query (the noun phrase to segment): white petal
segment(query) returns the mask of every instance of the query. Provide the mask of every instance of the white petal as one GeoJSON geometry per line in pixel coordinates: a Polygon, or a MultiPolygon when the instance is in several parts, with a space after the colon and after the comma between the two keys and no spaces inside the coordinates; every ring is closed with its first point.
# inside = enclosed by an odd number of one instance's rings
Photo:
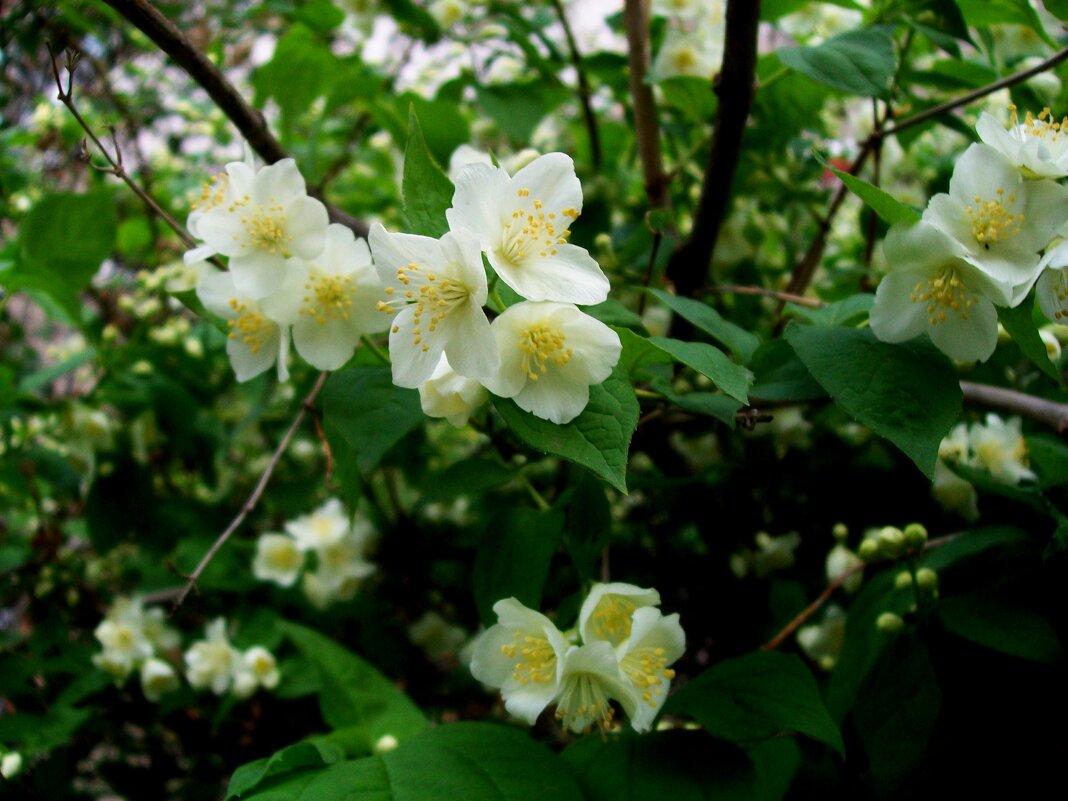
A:
{"type": "Polygon", "coordinates": [[[278,336],[270,336],[265,339],[263,346],[255,352],[246,344],[237,338],[228,339],[226,350],[239,382],[245,382],[268,370],[275,362],[278,357],[281,340],[278,336]]]}
{"type": "Polygon", "coordinates": [[[559,424],[565,424],[578,417],[585,408],[589,400],[589,385],[584,383],[575,383],[561,380],[558,375],[547,374],[536,381],[529,381],[513,399],[518,406],[537,417],[559,424]]]}
{"type": "Polygon", "coordinates": [[[306,187],[304,179],[292,158],[286,158],[260,169],[256,174],[253,184],[252,201],[261,205],[268,206],[276,204],[287,205],[294,199],[306,195],[306,187]]]}
{"type": "Polygon", "coordinates": [[[496,374],[501,364],[497,344],[484,310],[471,299],[466,302],[450,310],[446,322],[450,322],[445,352],[454,370],[460,375],[473,378],[486,378],[496,374]]]}
{"type": "Polygon", "coordinates": [[[207,260],[216,254],[216,248],[206,245],[204,245],[190,250],[185,253],[183,257],[184,262],[187,266],[197,262],[207,260]]]}
{"type": "Polygon", "coordinates": [[[602,302],[608,297],[609,282],[597,263],[584,248],[569,244],[555,245],[556,254],[543,257],[534,254],[518,265],[503,258],[500,254],[491,252],[487,254],[491,264],[504,282],[526,299],[536,301],[554,301],[590,305],[602,302]]]}
{"type": "Polygon", "coordinates": [[[870,313],[870,326],[877,338],[885,342],[897,343],[909,340],[925,332],[928,326],[928,315],[925,302],[919,301],[911,301],[910,297],[917,283],[926,282],[927,276],[920,272],[909,270],[892,272],[883,278],[877,290],[875,303],[870,313]]]}
{"type": "Polygon", "coordinates": [[[238,255],[246,251],[248,247],[248,236],[245,225],[241,221],[241,214],[229,211],[226,207],[218,206],[208,210],[200,217],[197,226],[199,237],[217,253],[230,257],[238,255]]]}
{"type": "Polygon", "coordinates": [[[452,230],[466,229],[476,233],[485,249],[495,247],[500,241],[503,209],[500,203],[509,189],[509,177],[503,169],[484,164],[470,164],[463,169],[456,179],[452,205],[446,212],[446,218],[452,230]]]}
{"type": "Polygon", "coordinates": [[[930,327],[929,334],[932,341],[938,348],[951,358],[963,362],[986,361],[995,350],[997,342],[997,314],[993,304],[984,298],[980,298],[978,303],[969,310],[968,319],[964,320],[958,314],[947,314],[945,321],[930,327]]]}
{"type": "Polygon", "coordinates": [[[325,206],[319,201],[313,198],[302,196],[294,199],[285,206],[285,232],[291,239],[286,245],[293,255],[306,259],[313,259],[320,255],[324,247],[329,220],[325,206]]]}
{"type": "Polygon", "coordinates": [[[203,272],[198,280],[196,291],[197,297],[207,310],[216,315],[225,319],[232,319],[237,315],[231,305],[231,301],[237,299],[238,295],[231,273],[212,269],[203,272]]]}
{"type": "Polygon", "coordinates": [[[543,683],[532,682],[519,689],[509,692],[505,699],[505,707],[509,713],[523,720],[530,725],[534,725],[540,715],[553,699],[558,689],[555,682],[543,683]]]}
{"type": "Polygon", "coordinates": [[[401,310],[394,319],[394,324],[389,336],[389,349],[391,358],[393,382],[399,387],[416,388],[431,376],[444,349],[445,341],[443,334],[448,331],[448,327],[440,325],[432,335],[425,326],[417,344],[414,332],[414,307],[410,306],[401,310]]]}
{"type": "Polygon", "coordinates": [[[254,299],[264,298],[279,289],[282,285],[286,275],[286,259],[280,253],[272,254],[262,250],[255,250],[246,255],[235,255],[230,257],[229,265],[236,289],[241,296],[254,299]]]}
{"type": "Polygon", "coordinates": [[[293,338],[295,347],[302,358],[318,370],[336,370],[345,364],[352,356],[360,336],[345,319],[329,320],[321,324],[309,316],[303,315],[293,325],[293,338]]]}
{"type": "Polygon", "coordinates": [[[949,235],[967,247],[969,251],[974,251],[979,247],[972,230],[966,208],[958,199],[945,193],[940,193],[931,198],[922,218],[923,222],[933,225],[949,235]]]}
{"type": "Polygon", "coordinates": [[[441,271],[444,264],[444,258],[439,241],[426,236],[388,232],[376,222],[371,228],[369,235],[369,243],[379,277],[385,286],[402,287],[396,276],[397,269],[411,264],[415,264],[430,271],[441,271]]]}
{"type": "Polygon", "coordinates": [[[530,190],[530,197],[540,200],[546,209],[561,210],[570,207],[580,214],[582,207],[582,193],[581,184],[575,173],[574,163],[570,156],[559,152],[542,155],[521,169],[512,177],[511,186],[530,190]]]}
{"type": "Polygon", "coordinates": [[[976,143],[969,146],[957,161],[950,182],[950,196],[964,207],[971,205],[976,196],[989,200],[995,199],[997,189],[1003,189],[1005,193],[1012,193],[1023,181],[1016,167],[997,150],[989,145],[976,143]]]}
{"type": "Polygon", "coordinates": [[[476,303],[481,306],[486,303],[488,292],[487,280],[478,239],[469,231],[462,230],[446,233],[440,241],[443,258],[449,263],[449,274],[455,277],[466,288],[476,303]]]}
{"type": "Polygon", "coordinates": [[[1068,188],[1049,180],[1028,181],[1020,190],[1026,195],[1026,220],[1018,237],[1020,246],[1037,251],[1045,247],[1068,216],[1068,188]]]}

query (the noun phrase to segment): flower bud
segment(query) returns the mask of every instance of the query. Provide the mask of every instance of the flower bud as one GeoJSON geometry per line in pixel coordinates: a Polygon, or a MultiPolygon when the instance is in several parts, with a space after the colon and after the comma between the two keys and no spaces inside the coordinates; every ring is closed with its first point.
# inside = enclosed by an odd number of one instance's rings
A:
{"type": "Polygon", "coordinates": [[[921,568],[916,573],[916,583],[921,589],[928,590],[933,590],[937,588],[938,584],[938,577],[936,572],[929,568],[921,568]]]}
{"type": "Polygon", "coordinates": [[[876,626],[879,631],[888,634],[896,633],[902,630],[904,626],[904,621],[898,614],[891,612],[884,612],[876,619],[876,626]]]}
{"type": "Polygon", "coordinates": [[[374,744],[372,749],[374,754],[380,754],[395,749],[399,744],[399,743],[396,737],[390,734],[386,734],[379,738],[374,744]]]}
{"type": "Polygon", "coordinates": [[[881,551],[879,543],[876,539],[867,539],[861,543],[858,550],[858,554],[863,561],[871,561],[879,557],[881,551]]]}
{"type": "Polygon", "coordinates": [[[895,589],[907,589],[912,586],[913,581],[913,577],[911,573],[907,571],[901,571],[895,578],[894,585],[895,589]]]}
{"type": "Polygon", "coordinates": [[[904,530],[905,543],[912,548],[921,548],[926,544],[928,537],[928,533],[925,527],[919,523],[910,523],[904,530]]]}
{"type": "Polygon", "coordinates": [[[21,753],[12,751],[4,755],[0,760],[0,776],[7,780],[13,779],[21,770],[23,763],[21,753]]]}
{"type": "Polygon", "coordinates": [[[832,529],[832,534],[835,540],[842,543],[848,537],[849,529],[844,523],[839,522],[834,525],[832,529]]]}
{"type": "Polygon", "coordinates": [[[895,557],[900,555],[904,549],[905,543],[905,537],[903,532],[898,528],[891,526],[887,526],[880,530],[877,536],[881,551],[886,555],[891,557],[895,557]]]}

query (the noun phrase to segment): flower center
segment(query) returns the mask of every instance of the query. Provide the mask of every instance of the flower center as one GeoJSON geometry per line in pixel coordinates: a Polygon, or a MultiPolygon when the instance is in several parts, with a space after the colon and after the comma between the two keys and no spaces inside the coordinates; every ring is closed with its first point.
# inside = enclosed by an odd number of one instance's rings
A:
{"type": "Polygon", "coordinates": [[[577,673],[567,677],[562,688],[555,715],[565,726],[573,731],[586,731],[593,724],[597,724],[602,730],[606,730],[611,726],[614,715],[614,709],[599,680],[595,675],[587,673],[577,673]]]}
{"type": "Polygon", "coordinates": [[[617,645],[630,635],[632,622],[631,617],[637,607],[634,602],[622,596],[610,594],[604,596],[599,602],[590,619],[590,631],[593,636],[617,645]]]}
{"type": "Polygon", "coordinates": [[[1011,124],[1014,132],[1018,132],[1019,138],[1036,138],[1054,142],[1058,140],[1068,126],[1068,116],[1058,122],[1053,118],[1050,107],[1045,107],[1036,118],[1031,112],[1027,112],[1021,124],[1019,120],[1016,106],[1010,104],[1011,124]]]}
{"type": "Polygon", "coordinates": [[[670,56],[672,64],[676,72],[683,74],[688,74],[697,69],[698,63],[698,57],[693,47],[687,46],[683,46],[675,49],[670,56]]]}
{"type": "Polygon", "coordinates": [[[984,200],[978,196],[973,197],[973,205],[967,207],[967,213],[971,222],[973,237],[988,250],[991,244],[1006,240],[1019,234],[1025,219],[1024,215],[1012,213],[1017,197],[1012,193],[1006,194],[1004,188],[997,188],[997,198],[993,200],[984,200]]]}
{"type": "Polygon", "coordinates": [[[304,288],[310,292],[303,299],[305,305],[300,309],[300,314],[310,316],[321,326],[329,320],[349,319],[349,310],[352,305],[353,284],[348,276],[330,276],[320,275],[310,279],[304,288]]]}
{"type": "Polygon", "coordinates": [[[545,637],[537,637],[517,630],[514,634],[515,642],[502,645],[501,654],[507,657],[517,659],[512,676],[513,680],[524,686],[531,682],[546,683],[554,678],[556,670],[556,655],[551,645],[545,637]]]}
{"type": "Polygon", "coordinates": [[[925,303],[931,326],[946,322],[947,309],[959,314],[962,320],[968,320],[968,310],[979,302],[978,295],[970,291],[957,274],[955,268],[945,268],[935,276],[917,283],[910,295],[910,301],[925,303]]]}
{"type": "MultiPolygon", "coordinates": [[[[378,302],[377,309],[390,314],[407,305],[414,304],[413,329],[413,344],[420,345],[423,352],[428,351],[428,345],[423,342],[424,334],[433,334],[452,308],[468,299],[469,295],[468,289],[450,278],[440,278],[434,273],[425,271],[415,263],[397,269],[396,278],[404,286],[403,297],[378,302]]],[[[385,288],[386,295],[395,295],[394,287],[385,288]]],[[[400,329],[395,325],[392,330],[395,334],[400,329]]]]}
{"type": "MultiPolygon", "coordinates": [[[[241,222],[245,227],[250,244],[273,255],[280,255],[288,259],[291,254],[285,246],[293,238],[285,232],[286,217],[283,206],[272,200],[269,206],[259,206],[249,215],[241,218],[241,222]]],[[[235,205],[243,205],[247,203],[246,197],[235,205]]]]}
{"type": "Polygon", "coordinates": [[[269,557],[275,568],[286,571],[299,567],[303,560],[300,551],[290,544],[284,544],[279,546],[272,550],[269,557]]]}
{"type": "Polygon", "coordinates": [[[229,187],[229,176],[225,172],[211,177],[201,186],[201,193],[197,201],[192,204],[192,209],[196,210],[200,209],[207,210],[220,205],[224,202],[226,193],[229,187]]]}
{"type": "Polygon", "coordinates": [[[633,684],[643,692],[642,699],[651,706],[656,706],[658,696],[663,695],[665,686],[674,678],[676,672],[666,667],[667,661],[664,647],[638,649],[632,652],[622,661],[622,668],[633,684]]]}
{"type": "Polygon", "coordinates": [[[543,374],[548,372],[549,363],[561,366],[569,362],[573,354],[571,349],[565,347],[566,339],[562,332],[543,324],[539,324],[526,329],[522,332],[519,342],[519,349],[523,353],[522,366],[530,381],[539,381],[539,372],[543,374]]]}
{"type": "Polygon", "coordinates": [[[530,189],[522,188],[517,190],[517,202],[510,221],[504,223],[504,231],[500,253],[510,262],[519,263],[535,255],[542,258],[557,255],[556,245],[565,245],[570,234],[569,224],[579,216],[578,211],[571,207],[556,211],[546,211],[541,200],[530,197],[530,189]]]}
{"type": "Polygon", "coordinates": [[[273,323],[261,314],[258,309],[252,309],[235,299],[231,299],[229,306],[239,315],[235,319],[227,322],[231,330],[229,334],[229,339],[238,339],[247,346],[253,353],[257,353],[262,347],[268,338],[268,334],[273,323]]]}

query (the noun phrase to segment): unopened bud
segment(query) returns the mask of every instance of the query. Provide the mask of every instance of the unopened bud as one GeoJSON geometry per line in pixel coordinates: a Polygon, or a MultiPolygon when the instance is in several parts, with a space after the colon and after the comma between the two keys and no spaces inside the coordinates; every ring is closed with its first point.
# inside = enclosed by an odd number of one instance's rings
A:
{"type": "Polygon", "coordinates": [[[23,762],[21,754],[13,751],[6,754],[0,759],[0,775],[5,779],[9,780],[15,777],[21,770],[23,762]]]}
{"type": "Polygon", "coordinates": [[[840,522],[835,524],[832,529],[832,534],[836,541],[843,542],[848,536],[849,531],[847,526],[843,523],[840,522]]]}
{"type": "Polygon", "coordinates": [[[372,749],[375,754],[378,754],[393,750],[399,745],[399,743],[396,737],[390,734],[386,734],[379,738],[374,744],[372,749]]]}
{"type": "Polygon", "coordinates": [[[895,588],[900,590],[910,588],[913,582],[913,577],[911,573],[907,571],[901,571],[895,578],[894,584],[895,588]]]}
{"type": "Polygon", "coordinates": [[[904,530],[905,543],[912,548],[921,548],[926,544],[928,537],[928,533],[925,527],[919,523],[910,523],[904,530]]]}
{"type": "Polygon", "coordinates": [[[861,543],[858,550],[858,554],[863,561],[871,561],[877,558],[880,554],[880,549],[879,542],[874,539],[867,539],[861,543]]]}
{"type": "Polygon", "coordinates": [[[878,630],[884,633],[891,634],[896,633],[902,630],[904,626],[904,621],[898,614],[891,612],[884,612],[876,619],[876,626],[878,630]]]}
{"type": "Polygon", "coordinates": [[[916,582],[919,587],[925,590],[932,590],[937,588],[938,584],[938,577],[936,572],[929,568],[921,568],[916,573],[916,582]]]}
{"type": "Polygon", "coordinates": [[[881,550],[887,555],[892,557],[900,555],[904,548],[905,544],[905,538],[904,534],[899,528],[888,526],[880,530],[877,537],[881,550]]]}

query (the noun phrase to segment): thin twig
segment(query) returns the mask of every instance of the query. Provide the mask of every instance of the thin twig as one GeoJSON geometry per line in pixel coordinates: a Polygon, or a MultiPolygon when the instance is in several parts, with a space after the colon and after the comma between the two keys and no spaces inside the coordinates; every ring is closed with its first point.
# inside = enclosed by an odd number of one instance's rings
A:
{"type": "Polygon", "coordinates": [[[600,170],[602,158],[600,137],[596,117],[592,108],[590,87],[579,50],[561,0],[551,0],[553,6],[563,29],[568,47],[571,62],[576,71],[577,79],[578,93],[582,108],[584,121],[590,142],[591,164],[595,172],[600,170]]]}
{"type": "Polygon", "coordinates": [[[721,294],[731,294],[764,296],[811,308],[819,308],[825,305],[824,301],[818,299],[757,286],[727,285],[714,285],[706,287],[706,291],[721,294]]]}
{"type": "Polygon", "coordinates": [[[1068,404],[1048,400],[1030,395],[1014,390],[996,386],[975,383],[961,380],[960,384],[965,402],[994,408],[1006,412],[1018,414],[1048,425],[1062,436],[1068,431],[1068,404]]]}
{"type": "Polygon", "coordinates": [[[111,134],[115,152],[114,157],[103,144],[78,110],[73,98],[73,82],[78,56],[71,51],[67,51],[65,64],[68,74],[67,84],[64,89],[55,55],[49,46],[50,62],[57,89],[57,99],[64,105],[109,164],[105,171],[119,178],[161,219],[174,231],[187,247],[194,247],[196,243],[183,226],[178,222],[129,176],[122,161],[122,156],[115,131],[111,129],[111,134]]]}
{"type": "Polygon", "coordinates": [[[289,428],[276,448],[254,489],[238,513],[205,554],[191,574],[174,604],[175,610],[182,605],[190,592],[194,589],[201,575],[217,553],[254,509],[262,496],[275,469],[307,413],[312,407],[329,374],[323,371],[318,377],[311,390],[303,400],[289,428]]]}
{"type": "Polygon", "coordinates": [[[725,47],[721,70],[714,81],[713,88],[719,98],[713,137],[689,242],[674,252],[666,273],[680,296],[692,296],[706,281],[720,229],[728,211],[733,181],[741,151],[743,135],[750,111],[754,92],[760,10],[760,0],[729,0],[726,11],[725,47]]]}
{"type": "MultiPolygon", "coordinates": [[[[247,103],[233,85],[213,63],[200,51],[182,31],[147,0],[104,0],[107,4],[147,36],[185,70],[190,77],[206,91],[211,99],[232,122],[253,150],[269,164],[287,157],[287,153],[269,129],[262,114],[247,103]]],[[[331,205],[325,204],[331,220],[348,227],[361,237],[366,237],[369,229],[366,223],[331,205]]]]}
{"type": "Polygon", "coordinates": [[[663,167],[659,129],[654,98],[646,77],[650,62],[649,45],[649,20],[646,12],[647,0],[624,0],[624,21],[628,46],[629,84],[631,93],[639,157],[643,172],[644,186],[650,209],[664,209],[668,207],[667,179],[663,167]]]}
{"type": "MultiPolygon", "coordinates": [[[[796,616],[782,629],[766,643],[762,646],[760,650],[775,650],[790,636],[816,613],[831,597],[838,588],[850,577],[856,573],[870,567],[897,560],[897,559],[858,563],[829,582],[819,596],[796,616]]],[[[953,534],[930,540],[924,546],[922,552],[942,546],[958,538],[962,534],[953,534]]]]}

